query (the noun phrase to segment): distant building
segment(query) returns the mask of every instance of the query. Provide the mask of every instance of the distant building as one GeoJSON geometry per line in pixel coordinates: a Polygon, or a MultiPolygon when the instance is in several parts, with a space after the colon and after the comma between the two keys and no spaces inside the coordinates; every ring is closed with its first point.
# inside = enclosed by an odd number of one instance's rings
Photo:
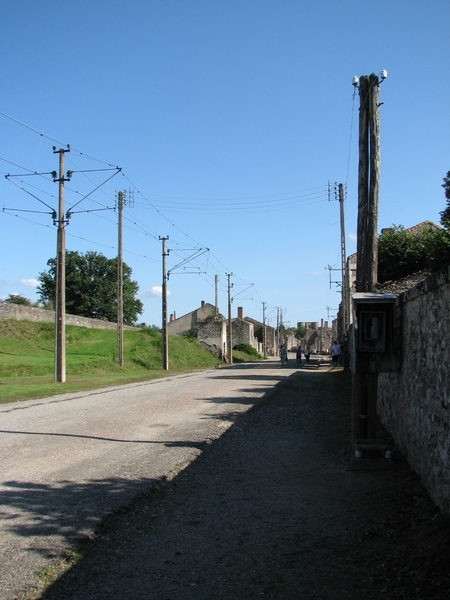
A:
{"type": "MultiPolygon", "coordinates": [[[[200,307],[178,318],[174,314],[170,315],[170,319],[167,325],[168,335],[180,335],[197,328],[198,343],[220,359],[228,355],[228,337],[227,333],[228,321],[219,315],[216,307],[203,301],[200,307]]],[[[264,344],[266,349],[266,355],[275,355],[275,329],[249,317],[243,318],[243,307],[238,307],[237,318],[233,318],[231,323],[232,331],[232,343],[233,347],[238,344],[248,344],[257,350],[260,354],[264,356],[264,344]]]]}
{"type": "Polygon", "coordinates": [[[319,354],[325,354],[330,353],[330,349],[333,341],[336,335],[333,331],[333,327],[329,328],[328,321],[321,320],[320,327],[317,322],[301,322],[297,323],[297,327],[305,327],[305,334],[301,342],[302,350],[308,348],[312,353],[319,354]]]}
{"type": "Polygon", "coordinates": [[[169,322],[167,324],[167,330],[169,335],[179,335],[187,332],[209,317],[215,315],[217,311],[215,306],[204,301],[202,301],[200,307],[178,318],[177,319],[175,313],[171,314],[169,322]]]}

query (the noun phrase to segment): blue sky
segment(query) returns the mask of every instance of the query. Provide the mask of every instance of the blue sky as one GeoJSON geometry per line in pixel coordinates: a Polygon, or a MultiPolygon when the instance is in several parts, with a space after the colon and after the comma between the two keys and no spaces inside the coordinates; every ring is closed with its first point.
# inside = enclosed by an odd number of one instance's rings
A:
{"type": "Polygon", "coordinates": [[[66,231],[68,250],[100,252],[111,258],[117,255],[117,215],[112,209],[118,190],[125,190],[133,204],[124,208],[123,259],[131,267],[145,310],[139,321],[161,325],[161,237],[169,236],[169,312],[181,317],[203,301],[215,303],[215,275],[219,276],[219,309],[227,314],[227,273],[232,273],[233,317],[241,305],[245,314],[261,320],[263,301],[270,324],[276,325],[277,307],[283,311],[283,321],[293,326],[299,321],[332,320],[340,301],[340,240],[339,205],[334,196],[334,182],[346,184],[345,217],[347,255],[356,251],[356,232],[359,98],[352,86],[352,77],[389,71],[380,88],[381,166],[379,229],[395,224],[408,227],[426,219],[439,223],[439,212],[446,207],[441,181],[449,169],[450,3],[444,0],[314,1],[220,0],[79,0],[70,4],[47,0],[8,0],[2,4],[0,102],[0,299],[16,292],[36,301],[36,279],[56,250],[56,232],[49,211],[57,206],[57,186],[49,177],[24,173],[48,173],[58,168],[58,157],[51,148],[72,147],[65,155],[65,167],[75,172],[65,191],[65,209],[77,205],[66,231]],[[180,268],[175,267],[199,249],[210,249],[180,268]],[[118,166],[123,170],[107,181],[114,171],[103,170],[118,166]]]}

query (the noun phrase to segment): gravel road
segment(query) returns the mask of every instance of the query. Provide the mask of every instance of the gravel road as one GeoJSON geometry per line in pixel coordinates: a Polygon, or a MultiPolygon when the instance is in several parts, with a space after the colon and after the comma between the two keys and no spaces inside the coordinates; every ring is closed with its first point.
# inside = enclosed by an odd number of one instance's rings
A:
{"type": "Polygon", "coordinates": [[[1,504],[0,539],[0,600],[9,600],[34,583],[36,572],[45,567],[76,540],[91,535],[104,516],[127,504],[135,497],[163,478],[170,479],[200,454],[204,446],[220,436],[231,424],[236,414],[247,410],[288,373],[265,365],[264,369],[236,366],[231,370],[214,370],[85,393],[61,395],[50,398],[4,405],[0,409],[0,490],[1,504]],[[245,379],[240,374],[244,372],[253,374],[245,379]]]}
{"type": "MultiPolygon", "coordinates": [[[[276,361],[249,366],[240,366],[137,386],[4,407],[3,415],[11,419],[1,436],[8,457],[1,492],[6,501],[1,535],[3,600],[18,598],[49,600],[139,599],[146,600],[242,600],[262,598],[318,600],[383,599],[445,600],[449,595],[450,523],[437,510],[396,448],[390,461],[375,455],[353,460],[350,445],[350,379],[341,369],[299,370],[292,360],[282,370],[276,361]],[[37,569],[50,564],[54,579],[35,578],[37,569]],[[62,559],[57,559],[70,544],[73,550],[62,559]]],[[[380,435],[389,438],[380,426],[380,435]]]]}

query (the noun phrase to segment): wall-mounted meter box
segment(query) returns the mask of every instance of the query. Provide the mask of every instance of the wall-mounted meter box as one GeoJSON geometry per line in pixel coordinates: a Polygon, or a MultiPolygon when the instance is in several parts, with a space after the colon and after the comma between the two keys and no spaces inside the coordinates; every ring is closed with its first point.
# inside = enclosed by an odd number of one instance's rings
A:
{"type": "Polygon", "coordinates": [[[395,306],[396,296],[392,293],[356,293],[352,295],[354,316],[354,364],[355,372],[390,372],[396,370],[395,344],[395,306]]]}

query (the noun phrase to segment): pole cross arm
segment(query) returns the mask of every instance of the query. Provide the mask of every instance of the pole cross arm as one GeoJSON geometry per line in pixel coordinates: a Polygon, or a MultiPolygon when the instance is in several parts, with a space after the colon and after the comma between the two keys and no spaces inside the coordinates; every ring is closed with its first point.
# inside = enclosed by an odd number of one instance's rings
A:
{"type": "Polygon", "coordinates": [[[175,270],[180,268],[184,265],[188,263],[198,257],[209,251],[209,248],[204,249],[200,248],[190,256],[180,262],[171,269],[167,271],[167,277],[169,278],[170,274],[174,272],[175,270]]]}

